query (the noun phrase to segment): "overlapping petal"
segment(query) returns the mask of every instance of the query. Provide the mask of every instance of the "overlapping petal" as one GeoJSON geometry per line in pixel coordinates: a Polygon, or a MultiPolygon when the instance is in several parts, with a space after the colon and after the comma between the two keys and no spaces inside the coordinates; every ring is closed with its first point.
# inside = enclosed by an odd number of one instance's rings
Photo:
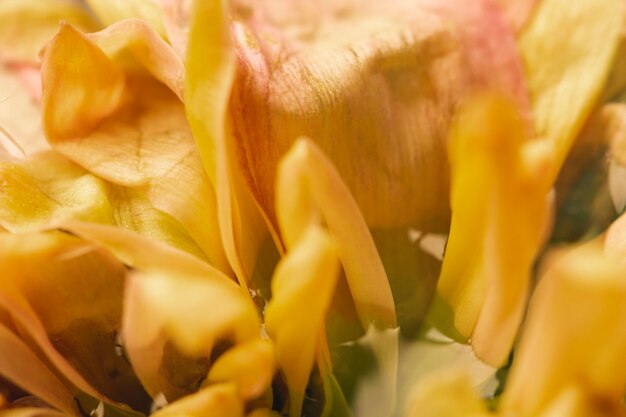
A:
{"type": "Polygon", "coordinates": [[[125,402],[141,409],[145,404],[147,397],[123,356],[116,353],[116,335],[121,325],[121,301],[124,277],[126,272],[122,264],[97,247],[80,239],[60,233],[20,234],[2,233],[0,237],[3,277],[0,287],[0,307],[11,316],[18,334],[59,378],[73,397],[80,392],[101,400],[125,402]],[[96,355],[100,360],[94,361],[96,355]]]}
{"type": "Polygon", "coordinates": [[[434,317],[443,327],[453,325],[452,335],[458,331],[457,337],[469,339],[480,358],[495,366],[503,364],[509,353],[522,318],[530,283],[531,269],[548,225],[549,206],[548,191],[544,186],[544,178],[549,168],[550,159],[542,144],[526,139],[522,120],[511,103],[498,97],[486,96],[469,105],[466,111],[460,115],[458,124],[450,135],[450,157],[452,169],[452,187],[451,200],[453,215],[451,231],[438,284],[438,298],[434,317]],[[473,195],[478,189],[485,193],[485,199],[476,199],[473,195]]]}

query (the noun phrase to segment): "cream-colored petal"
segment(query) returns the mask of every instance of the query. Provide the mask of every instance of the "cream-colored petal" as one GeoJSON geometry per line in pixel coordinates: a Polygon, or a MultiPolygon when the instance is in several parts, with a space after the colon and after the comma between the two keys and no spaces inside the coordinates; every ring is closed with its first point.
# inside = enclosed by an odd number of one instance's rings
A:
{"type": "Polygon", "coordinates": [[[40,110],[21,81],[18,74],[5,67],[0,67],[0,89],[3,93],[0,102],[0,149],[4,148],[8,154],[15,158],[19,158],[43,150],[50,148],[44,137],[40,117],[40,110]]]}

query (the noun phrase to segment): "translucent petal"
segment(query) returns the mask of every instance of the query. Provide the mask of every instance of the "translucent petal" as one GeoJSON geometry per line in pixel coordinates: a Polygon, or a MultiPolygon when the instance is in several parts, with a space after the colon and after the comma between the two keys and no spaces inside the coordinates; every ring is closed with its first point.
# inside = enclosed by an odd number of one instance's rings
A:
{"type": "MultiPolygon", "coordinates": [[[[69,221],[79,220],[114,225],[127,229],[134,230],[153,239],[161,241],[188,252],[202,259],[207,259],[206,255],[181,224],[173,217],[153,206],[143,190],[112,185],[88,173],[62,156],[53,152],[39,154],[20,162],[10,163],[0,163],[0,179],[5,185],[0,192],[0,224],[12,232],[32,231],[60,227],[69,221]]],[[[203,236],[204,232],[200,231],[196,236],[203,236]]],[[[176,214],[182,211],[171,210],[176,214]]],[[[162,200],[168,198],[159,196],[162,200]]]]}

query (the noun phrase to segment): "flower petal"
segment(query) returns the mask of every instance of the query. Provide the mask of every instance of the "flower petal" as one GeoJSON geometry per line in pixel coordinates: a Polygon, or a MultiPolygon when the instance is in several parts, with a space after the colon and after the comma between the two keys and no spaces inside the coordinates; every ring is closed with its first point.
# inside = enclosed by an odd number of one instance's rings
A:
{"type": "Polygon", "coordinates": [[[242,401],[237,394],[237,390],[234,384],[219,384],[205,388],[194,394],[188,396],[172,404],[153,414],[154,417],[184,417],[198,415],[216,417],[244,417],[244,406],[242,401]]]}
{"type": "Polygon", "coordinates": [[[471,380],[466,374],[456,369],[452,369],[444,372],[435,373],[424,378],[416,385],[408,402],[406,416],[411,417],[423,416],[436,417],[486,417],[490,415],[487,411],[485,405],[472,385],[471,380]]]}
{"type": "Polygon", "coordinates": [[[96,21],[86,8],[79,2],[68,0],[3,0],[0,5],[0,44],[10,46],[2,48],[0,52],[0,61],[25,62],[36,62],[38,52],[53,35],[57,32],[60,21],[66,21],[83,29],[92,30],[97,28],[96,21]]]}
{"type": "Polygon", "coordinates": [[[198,0],[194,2],[186,63],[185,94],[187,115],[196,140],[205,170],[214,187],[216,194],[220,232],[226,255],[241,285],[248,288],[257,262],[257,255],[268,234],[264,219],[253,201],[235,164],[236,159],[230,138],[230,133],[226,126],[226,115],[235,69],[235,51],[230,38],[229,21],[226,14],[227,7],[224,0],[206,2],[198,0]]]}
{"type": "Polygon", "coordinates": [[[520,51],[526,67],[528,83],[532,98],[536,135],[547,140],[554,148],[555,160],[547,180],[553,183],[576,137],[600,96],[615,58],[625,14],[625,6],[621,0],[585,0],[573,2],[565,0],[544,0],[540,4],[533,18],[520,38],[520,51]],[[560,36],[564,28],[570,29],[569,36],[560,36]]]}
{"type": "Polygon", "coordinates": [[[85,171],[60,155],[52,152],[37,155],[17,163],[0,163],[0,177],[5,185],[0,192],[0,225],[14,232],[32,231],[58,227],[69,221],[78,220],[115,225],[123,228],[137,231],[154,239],[162,241],[186,251],[202,259],[206,259],[206,255],[181,224],[171,216],[153,206],[142,189],[127,188],[109,184],[85,171]]]}
{"type": "Polygon", "coordinates": [[[281,163],[277,185],[277,214],[283,239],[288,249],[295,248],[311,225],[323,221],[327,226],[331,236],[336,242],[338,251],[362,325],[366,329],[372,322],[383,328],[397,327],[393,299],[386,274],[368,229],[353,198],[333,165],[313,142],[302,139],[295,143],[291,151],[286,155],[281,163]]]}
{"type": "Polygon", "coordinates": [[[527,322],[508,377],[501,403],[502,408],[513,414],[521,416],[536,416],[565,390],[572,386],[580,388],[595,402],[596,406],[621,408],[623,394],[626,389],[626,373],[620,364],[626,352],[626,335],[620,330],[626,321],[626,282],[624,278],[626,271],[621,257],[615,258],[604,255],[601,241],[595,241],[587,245],[567,252],[554,260],[547,266],[531,302],[527,322]]]}
{"type": "MultiPolygon", "coordinates": [[[[123,330],[125,344],[132,364],[143,384],[154,397],[161,392],[169,399],[176,398],[185,392],[185,387],[180,387],[173,381],[168,379],[162,368],[165,343],[169,341],[184,355],[191,358],[209,357],[214,346],[219,342],[240,343],[259,335],[259,322],[254,306],[246,293],[227,277],[216,271],[209,275],[189,275],[180,271],[135,271],[130,277],[125,292],[123,330]],[[197,314],[211,305],[211,314],[197,314]]],[[[172,372],[181,372],[178,368],[172,372]]]]}
{"type": "Polygon", "coordinates": [[[522,318],[530,280],[531,269],[547,225],[549,210],[548,189],[544,187],[544,177],[549,165],[548,155],[541,143],[525,141],[523,124],[514,106],[502,97],[490,95],[475,99],[459,117],[458,123],[451,133],[450,156],[453,176],[451,198],[453,214],[452,225],[438,285],[438,294],[433,317],[443,328],[454,325],[450,333],[461,339],[470,339],[478,357],[493,365],[502,365],[509,353],[522,318]],[[486,198],[477,199],[474,192],[481,189],[486,198]]]}
{"type": "Polygon", "coordinates": [[[138,18],[148,22],[152,28],[161,35],[165,34],[163,23],[162,13],[158,1],[152,0],[86,0],[86,2],[104,24],[108,26],[125,19],[138,18]]]}
{"type": "Polygon", "coordinates": [[[287,6],[269,1],[238,1],[239,8],[250,12],[239,16],[233,29],[240,61],[229,110],[239,164],[253,195],[275,225],[274,186],[279,161],[299,136],[308,136],[329,156],[354,196],[369,226],[374,228],[413,227],[441,232],[447,231],[449,216],[445,139],[454,111],[468,93],[488,87],[507,91],[518,100],[520,107],[528,106],[521,67],[513,36],[497,8],[490,1],[425,1],[357,2],[345,1],[304,1],[287,6]]]}
{"type": "Polygon", "coordinates": [[[78,415],[74,402],[73,396],[69,389],[46,366],[28,347],[21,339],[2,324],[0,324],[0,375],[12,381],[25,390],[36,396],[49,404],[70,415],[78,415]]]}
{"type": "Polygon", "coordinates": [[[147,397],[124,358],[116,354],[115,335],[121,324],[121,305],[123,282],[126,272],[122,264],[94,245],[62,233],[14,234],[0,234],[0,248],[3,279],[0,285],[0,305],[9,312],[25,340],[33,343],[57,372],[65,378],[73,387],[93,397],[128,403],[140,408],[146,403],[147,397]]]}
{"type": "Polygon", "coordinates": [[[230,349],[220,356],[209,371],[205,384],[212,384],[220,382],[233,382],[237,387],[239,395],[245,400],[251,400],[261,396],[271,384],[275,369],[274,349],[271,341],[258,338],[242,343],[230,349]]]}
{"type": "Polygon", "coordinates": [[[285,378],[289,389],[290,417],[300,417],[306,388],[320,344],[325,338],[325,317],[331,301],[339,273],[339,262],[337,249],[327,233],[315,225],[311,225],[289,249],[287,256],[279,263],[272,279],[272,297],[265,313],[265,322],[268,333],[275,343],[276,356],[279,367],[285,378]]]}

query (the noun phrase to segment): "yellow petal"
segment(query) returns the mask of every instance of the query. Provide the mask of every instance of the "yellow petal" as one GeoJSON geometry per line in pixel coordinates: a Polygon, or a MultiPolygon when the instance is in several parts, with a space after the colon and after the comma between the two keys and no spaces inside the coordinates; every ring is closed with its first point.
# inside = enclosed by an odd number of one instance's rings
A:
{"type": "Polygon", "coordinates": [[[620,0],[584,0],[573,2],[565,0],[546,0],[541,2],[531,21],[520,38],[520,52],[526,68],[528,83],[532,98],[536,135],[547,140],[554,149],[555,159],[550,173],[546,179],[550,182],[554,181],[573,143],[601,93],[614,60],[624,19],[625,4],[620,0]],[[561,36],[563,30],[568,30],[569,36],[561,36]]]}
{"type": "Polygon", "coordinates": [[[128,282],[125,293],[123,331],[125,345],[134,368],[145,387],[154,396],[162,392],[169,399],[181,393],[181,387],[176,386],[161,369],[164,354],[163,349],[166,342],[170,341],[184,355],[191,357],[208,357],[217,342],[240,343],[259,335],[260,330],[256,311],[248,295],[230,279],[216,271],[208,275],[202,274],[189,274],[171,269],[166,271],[134,272],[128,282]],[[211,314],[197,314],[211,307],[211,314]]]}
{"type": "Polygon", "coordinates": [[[452,325],[453,329],[447,331],[458,338],[469,339],[479,357],[491,365],[502,365],[507,358],[523,315],[532,266],[539,249],[548,218],[548,190],[543,183],[549,160],[541,144],[526,141],[522,121],[510,102],[498,96],[484,96],[467,105],[451,135],[450,144],[450,157],[452,169],[452,183],[451,202],[453,212],[452,225],[438,285],[438,295],[433,316],[443,330],[452,325]],[[475,191],[480,189],[485,198],[476,198],[475,191]]]}
{"type": "Polygon", "coordinates": [[[58,140],[79,138],[89,132],[106,117],[117,109],[122,99],[125,80],[122,71],[113,64],[102,51],[85,39],[81,33],[70,25],[64,24],[45,50],[42,66],[42,74],[43,94],[42,98],[44,129],[49,140],[53,142],[58,140]]]}
{"type": "MultiPolygon", "coordinates": [[[[63,157],[53,152],[36,155],[20,162],[10,163],[0,163],[0,177],[6,185],[0,192],[0,201],[1,225],[14,232],[31,231],[59,227],[69,221],[78,220],[114,225],[136,231],[153,239],[161,241],[188,252],[202,259],[208,258],[182,224],[166,213],[155,208],[150,201],[149,194],[143,190],[112,185],[88,173],[63,157]]],[[[185,197],[174,194],[179,201],[171,207],[166,207],[174,214],[187,213],[180,200],[185,197]]],[[[213,258],[220,260],[221,247],[208,246],[207,250],[215,250],[213,258]]],[[[154,201],[174,201],[171,197],[159,196],[154,201]]],[[[187,224],[204,223],[203,219],[188,219],[187,224]]],[[[204,196],[200,194],[189,197],[184,201],[193,201],[204,196]]],[[[173,185],[171,181],[166,186],[153,191],[163,191],[173,185]]],[[[194,232],[194,236],[206,236],[207,231],[194,232]]],[[[199,201],[198,207],[202,207],[205,201],[199,201]]]]}
{"type": "MultiPolygon", "coordinates": [[[[215,196],[208,178],[203,172],[180,98],[182,91],[183,64],[173,50],[144,23],[138,20],[125,20],[97,33],[85,36],[69,26],[64,26],[46,49],[42,73],[44,92],[43,102],[44,122],[49,141],[59,151],[87,170],[111,182],[128,187],[144,187],[138,191],[124,191],[134,200],[142,200],[138,205],[152,205],[173,217],[185,228],[213,264],[227,273],[231,273],[219,235],[213,232],[217,225],[217,212],[215,196]],[[131,54],[155,79],[126,64],[124,52],[131,54]],[[75,65],[68,69],[67,61],[75,60],[75,65]]],[[[173,223],[164,217],[164,223],[173,223]]]]}
{"type": "Polygon", "coordinates": [[[429,375],[423,378],[414,388],[407,403],[405,417],[485,417],[489,416],[485,405],[472,385],[469,377],[464,373],[456,368],[429,375]]]}
{"type": "Polygon", "coordinates": [[[244,406],[242,401],[237,394],[237,390],[234,384],[219,384],[205,388],[174,403],[153,414],[154,417],[198,417],[202,416],[221,417],[244,417],[244,406]]]}
{"type": "Polygon", "coordinates": [[[608,404],[600,404],[594,401],[584,390],[581,386],[572,386],[564,389],[537,417],[618,417],[623,416],[622,406],[614,406],[612,407],[608,404]]]}
{"type": "Polygon", "coordinates": [[[144,20],[149,23],[151,27],[161,35],[165,34],[163,23],[162,12],[158,0],[87,0],[86,2],[100,20],[107,26],[126,19],[136,18],[144,20]]]}
{"type": "Polygon", "coordinates": [[[270,341],[258,338],[242,343],[230,349],[218,358],[209,371],[205,384],[211,384],[221,382],[233,382],[237,387],[238,392],[242,399],[251,400],[260,396],[266,391],[271,384],[275,369],[274,349],[270,341]]]}
{"type": "Polygon", "coordinates": [[[626,349],[626,335],[621,331],[626,321],[626,286],[624,265],[615,259],[604,255],[601,241],[595,241],[585,246],[566,252],[547,266],[531,302],[527,320],[507,381],[501,403],[502,409],[518,416],[536,416],[565,389],[573,385],[580,387],[597,405],[619,408],[626,388],[626,373],[621,365],[626,349]]]}
{"type": "Polygon", "coordinates": [[[121,324],[122,295],[123,283],[126,271],[123,265],[94,245],[71,236],[59,233],[13,235],[0,233],[0,253],[4,254],[0,262],[4,278],[0,284],[0,305],[9,312],[25,340],[31,341],[46,358],[55,370],[76,388],[93,397],[124,402],[140,407],[148,400],[124,357],[115,353],[116,333],[121,324]]]}
{"type": "Polygon", "coordinates": [[[285,378],[289,389],[290,417],[300,416],[306,388],[320,342],[323,338],[325,316],[330,304],[339,273],[339,260],[336,246],[324,231],[313,224],[303,234],[278,265],[272,280],[272,297],[265,313],[265,322],[268,333],[275,343],[276,356],[279,367],[285,378]]]}
{"type": "MultiPolygon", "coordinates": [[[[46,366],[28,347],[21,339],[2,324],[0,324],[0,375],[10,380],[23,389],[62,411],[70,415],[78,415],[71,392],[46,366]]],[[[0,415],[4,414],[0,410],[0,415]]]]}
{"type": "MultiPolygon", "coordinates": [[[[124,74],[120,66],[106,56],[102,50],[76,30],[66,25],[46,48],[42,67],[43,95],[42,99],[44,126],[48,139],[55,148],[80,165],[104,178],[125,186],[135,186],[145,184],[151,179],[167,174],[179,161],[194,151],[194,146],[180,102],[168,89],[149,78],[124,74]],[[68,62],[76,63],[70,66],[68,62]]],[[[115,30],[108,35],[119,36],[115,30]]]]}
{"type": "Polygon", "coordinates": [[[184,65],[181,59],[167,43],[144,21],[139,19],[127,19],[114,24],[101,31],[87,35],[88,39],[94,42],[108,57],[113,58],[125,52],[130,52],[137,61],[157,79],[167,86],[182,100],[183,92],[184,65]]]}
{"type": "Polygon", "coordinates": [[[39,408],[19,407],[11,409],[0,410],[0,416],[3,417],[67,417],[67,414],[51,409],[43,408],[39,408]]]}
{"type": "Polygon", "coordinates": [[[60,21],[65,21],[86,30],[92,30],[97,28],[97,23],[91,14],[81,3],[70,0],[5,0],[0,3],[0,44],[5,46],[0,53],[0,60],[5,60],[27,62],[36,62],[38,52],[53,35],[57,32],[60,21]]]}
{"type": "Polygon", "coordinates": [[[336,242],[338,251],[362,325],[366,329],[372,322],[383,328],[396,327],[396,320],[393,299],[386,274],[366,224],[356,203],[333,165],[311,141],[303,139],[295,143],[292,149],[285,157],[281,163],[277,185],[277,213],[283,239],[288,249],[294,248],[312,224],[323,222],[327,225],[330,234],[336,242]]]}
{"type": "Polygon", "coordinates": [[[258,250],[269,234],[263,218],[244,184],[241,172],[235,166],[234,142],[226,126],[227,109],[236,65],[235,51],[230,38],[230,22],[227,18],[225,0],[217,1],[195,1],[191,21],[186,63],[185,94],[187,115],[196,140],[205,170],[211,181],[216,193],[220,231],[227,257],[241,285],[247,288],[256,265],[258,250]]]}

